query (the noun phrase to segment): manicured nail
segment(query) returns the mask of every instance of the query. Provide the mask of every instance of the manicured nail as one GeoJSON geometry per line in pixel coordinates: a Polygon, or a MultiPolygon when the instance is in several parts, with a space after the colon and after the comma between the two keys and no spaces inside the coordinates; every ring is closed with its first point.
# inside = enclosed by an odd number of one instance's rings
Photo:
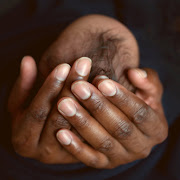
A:
{"type": "Polygon", "coordinates": [[[81,57],[83,58],[78,59],[75,66],[76,72],[81,76],[87,76],[90,72],[92,61],[90,58],[86,57],[81,57]]]}
{"type": "Polygon", "coordinates": [[[70,145],[72,141],[72,137],[71,137],[70,133],[65,130],[61,130],[59,131],[58,131],[56,135],[57,137],[57,138],[61,144],[66,145],[70,145]]]}
{"type": "Polygon", "coordinates": [[[103,81],[98,85],[98,89],[106,96],[114,96],[116,93],[116,86],[109,80],[105,80],[103,81]]]}
{"type": "Polygon", "coordinates": [[[145,70],[139,69],[134,69],[137,74],[138,74],[140,78],[147,78],[147,72],[145,70]]]}
{"type": "Polygon", "coordinates": [[[74,93],[80,98],[84,100],[88,99],[91,95],[90,88],[88,86],[85,82],[80,81],[75,83],[74,83],[71,88],[71,89],[73,92],[74,93]]]}
{"type": "Polygon", "coordinates": [[[67,116],[70,117],[74,116],[76,113],[76,108],[74,103],[71,99],[67,98],[69,99],[65,99],[61,101],[58,105],[58,109],[60,113],[62,113],[67,116]]]}
{"type": "Polygon", "coordinates": [[[67,77],[69,73],[70,69],[70,65],[68,64],[61,64],[63,65],[59,65],[59,68],[58,66],[55,73],[55,77],[60,81],[64,81],[67,77]]]}

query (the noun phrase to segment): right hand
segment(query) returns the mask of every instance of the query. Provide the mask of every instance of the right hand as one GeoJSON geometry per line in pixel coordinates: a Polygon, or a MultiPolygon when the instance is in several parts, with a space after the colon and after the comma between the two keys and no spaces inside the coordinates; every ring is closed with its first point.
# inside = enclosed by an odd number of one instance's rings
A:
{"type": "MultiPolygon", "coordinates": [[[[87,80],[90,72],[91,66],[91,62],[86,58],[81,58],[75,61],[70,71],[70,66],[67,64],[61,64],[56,67],[49,75],[35,97],[27,108],[23,108],[34,85],[36,78],[37,74],[37,70],[35,62],[31,57],[24,57],[21,63],[21,70],[19,78],[18,78],[10,95],[8,103],[8,108],[12,116],[12,143],[16,152],[22,156],[31,158],[36,159],[42,162],[50,164],[54,164],[73,163],[78,161],[74,156],[69,153],[61,146],[57,140],[56,136],[56,132],[60,129],[64,128],[69,129],[71,128],[70,124],[61,116],[57,110],[56,105],[56,100],[61,97],[66,96],[76,99],[72,94],[70,88],[73,81],[80,79],[87,80]]],[[[71,129],[72,131],[77,132],[71,129]]]]}

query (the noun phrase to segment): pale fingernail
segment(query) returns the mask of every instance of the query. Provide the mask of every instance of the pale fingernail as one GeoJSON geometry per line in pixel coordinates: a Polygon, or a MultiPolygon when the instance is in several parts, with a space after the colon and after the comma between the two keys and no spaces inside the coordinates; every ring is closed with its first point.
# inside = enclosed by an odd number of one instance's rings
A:
{"type": "Polygon", "coordinates": [[[73,92],[74,93],[80,98],[84,100],[88,99],[91,95],[91,94],[90,90],[87,84],[83,82],[79,81],[79,82],[74,83],[71,88],[73,92]]]}
{"type": "Polygon", "coordinates": [[[98,86],[98,88],[104,95],[109,96],[114,96],[116,93],[116,86],[109,80],[105,80],[101,82],[98,86]]]}
{"type": "Polygon", "coordinates": [[[87,76],[90,72],[91,67],[92,63],[92,60],[90,58],[86,57],[83,57],[77,60],[75,68],[77,73],[81,76],[87,76]]]}
{"type": "Polygon", "coordinates": [[[147,72],[145,70],[139,69],[134,69],[140,78],[147,78],[147,72]]]}
{"type": "Polygon", "coordinates": [[[58,104],[58,108],[59,112],[64,114],[69,117],[71,117],[75,115],[76,113],[76,108],[74,102],[70,99],[65,99],[63,100],[58,104]]]}
{"type": "Polygon", "coordinates": [[[110,79],[108,77],[104,75],[100,75],[100,76],[95,77],[95,80],[108,79],[110,79]]]}
{"type": "Polygon", "coordinates": [[[61,64],[63,65],[59,65],[59,67],[57,67],[55,74],[56,79],[58,79],[60,81],[64,81],[67,77],[69,73],[70,69],[70,65],[68,64],[61,64]]]}
{"type": "Polygon", "coordinates": [[[57,138],[61,144],[66,145],[70,145],[72,141],[72,138],[70,134],[65,130],[62,130],[58,131],[56,135],[57,137],[57,138]]]}

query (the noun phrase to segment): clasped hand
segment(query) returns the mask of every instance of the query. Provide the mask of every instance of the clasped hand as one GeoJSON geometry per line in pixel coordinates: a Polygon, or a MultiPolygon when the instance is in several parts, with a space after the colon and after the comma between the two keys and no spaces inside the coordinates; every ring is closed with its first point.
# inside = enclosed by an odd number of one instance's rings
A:
{"type": "Polygon", "coordinates": [[[92,83],[87,82],[91,67],[91,60],[87,58],[81,58],[75,61],[72,67],[67,64],[60,64],[51,72],[29,106],[25,108],[24,105],[34,85],[37,73],[35,61],[30,57],[26,57],[22,60],[20,75],[10,95],[8,106],[12,116],[12,141],[15,151],[22,156],[36,159],[42,162],[50,164],[82,162],[88,166],[96,168],[105,168],[109,169],[146,157],[150,154],[152,147],[162,142],[166,139],[168,132],[167,122],[164,114],[161,102],[162,92],[162,86],[160,81],[156,72],[150,69],[130,69],[127,74],[130,81],[137,89],[135,94],[129,91],[121,85],[105,76],[96,76],[92,83]]]}

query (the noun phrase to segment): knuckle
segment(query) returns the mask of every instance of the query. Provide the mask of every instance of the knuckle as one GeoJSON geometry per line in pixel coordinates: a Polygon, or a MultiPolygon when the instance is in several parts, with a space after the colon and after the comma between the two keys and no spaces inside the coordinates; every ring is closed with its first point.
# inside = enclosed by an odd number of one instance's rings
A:
{"type": "Polygon", "coordinates": [[[100,168],[99,163],[99,159],[98,161],[97,157],[90,157],[92,158],[88,161],[87,166],[89,166],[95,168],[100,168]]]}
{"type": "Polygon", "coordinates": [[[12,138],[12,144],[16,153],[24,157],[31,157],[33,153],[32,152],[32,142],[28,136],[24,136],[20,138],[18,137],[12,138]]]}
{"type": "Polygon", "coordinates": [[[153,114],[152,113],[152,111],[150,107],[146,105],[141,106],[135,113],[134,116],[134,122],[138,124],[141,124],[145,122],[145,120],[147,120],[149,115],[153,114]]]}
{"type": "Polygon", "coordinates": [[[96,149],[101,152],[104,153],[110,152],[113,148],[113,143],[111,139],[109,138],[105,138],[98,146],[96,149]]]}
{"type": "Polygon", "coordinates": [[[165,126],[159,130],[156,137],[158,143],[161,143],[167,139],[168,135],[168,126],[165,126]]]}
{"type": "Polygon", "coordinates": [[[95,98],[93,101],[93,106],[91,106],[91,111],[94,113],[102,113],[104,109],[105,105],[104,105],[103,101],[99,100],[101,99],[95,98]]]}
{"type": "Polygon", "coordinates": [[[152,148],[152,145],[147,144],[143,143],[145,141],[140,142],[142,141],[138,141],[135,145],[134,143],[134,147],[132,151],[134,159],[133,157],[134,160],[141,159],[143,159],[149,156],[150,153],[152,148]]]}
{"type": "Polygon", "coordinates": [[[69,122],[62,116],[58,114],[59,115],[55,114],[57,115],[53,115],[50,119],[50,123],[52,127],[58,130],[59,128],[63,128],[70,129],[71,126],[69,122]]]}
{"type": "Polygon", "coordinates": [[[132,159],[137,160],[137,158],[139,159],[146,158],[149,154],[151,150],[152,146],[152,144],[147,142],[147,139],[140,139],[136,137],[131,143],[131,146],[134,147],[130,149],[132,150],[130,150],[132,154],[132,159]]]}
{"type": "Polygon", "coordinates": [[[114,128],[112,134],[115,138],[122,139],[126,139],[130,137],[133,132],[133,128],[132,124],[129,123],[125,121],[120,121],[114,128]]]}
{"type": "Polygon", "coordinates": [[[43,146],[45,147],[41,148],[39,152],[37,157],[35,158],[41,162],[46,163],[44,164],[49,164],[53,162],[54,153],[53,149],[49,146],[43,146]]]}
{"type": "Polygon", "coordinates": [[[149,155],[151,151],[152,150],[150,150],[147,148],[143,149],[139,154],[139,157],[142,159],[147,158],[149,155]]]}
{"type": "Polygon", "coordinates": [[[42,107],[44,108],[31,108],[33,109],[29,108],[31,109],[27,112],[27,115],[26,113],[27,118],[30,117],[34,120],[39,123],[45,123],[43,122],[47,119],[48,113],[49,113],[48,108],[42,107]]]}
{"type": "Polygon", "coordinates": [[[79,129],[83,129],[89,127],[89,120],[85,117],[78,117],[77,115],[78,121],[77,119],[74,123],[74,126],[79,129]]]}

